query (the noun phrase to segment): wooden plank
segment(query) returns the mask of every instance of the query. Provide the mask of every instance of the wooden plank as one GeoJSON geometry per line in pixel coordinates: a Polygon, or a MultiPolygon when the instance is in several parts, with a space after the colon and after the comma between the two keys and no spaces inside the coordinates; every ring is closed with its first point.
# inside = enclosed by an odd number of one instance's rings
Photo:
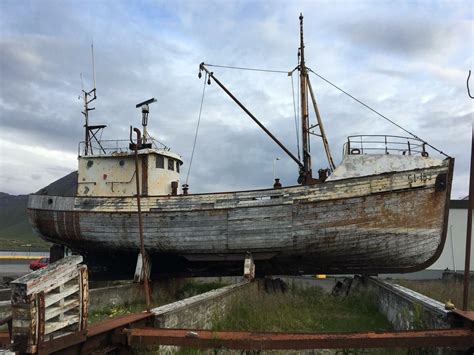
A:
{"type": "Polygon", "coordinates": [[[80,291],[79,296],[80,305],[79,309],[80,311],[79,330],[87,329],[88,320],[89,298],[88,276],[87,267],[86,265],[82,265],[80,269],[80,275],[79,279],[80,291]]]}
{"type": "Polygon", "coordinates": [[[44,340],[46,321],[46,317],[45,312],[46,314],[45,303],[45,297],[44,292],[40,292],[36,294],[36,298],[37,302],[36,301],[38,319],[37,317],[37,334],[35,344],[36,345],[43,342],[44,340]]]}
{"type": "MultiPolygon", "coordinates": [[[[59,306],[55,306],[49,307],[46,309],[45,316],[45,320],[47,321],[55,317],[80,306],[80,301],[77,299],[72,299],[70,300],[65,300],[63,304],[59,306]]],[[[79,313],[79,310],[76,311],[79,313]]]]}
{"type": "Polygon", "coordinates": [[[68,285],[66,285],[63,291],[59,293],[51,293],[46,294],[45,299],[45,303],[46,307],[48,307],[61,300],[79,291],[79,287],[78,283],[73,285],[66,286],[68,285]]]}
{"type": "Polygon", "coordinates": [[[43,291],[47,292],[48,289],[52,289],[54,285],[59,285],[68,281],[68,277],[72,270],[76,270],[76,265],[82,262],[82,256],[78,255],[72,255],[74,256],[69,256],[49,265],[43,269],[37,270],[21,277],[11,282],[12,293],[18,290],[25,295],[29,295],[33,293],[43,291]]]}
{"type": "Polygon", "coordinates": [[[59,330],[71,325],[75,324],[79,322],[79,315],[75,314],[69,315],[71,314],[65,314],[62,320],[60,321],[52,322],[48,322],[45,327],[45,335],[51,334],[55,331],[59,330]]]}
{"type": "Polygon", "coordinates": [[[25,304],[12,304],[12,315],[13,319],[31,319],[35,317],[36,317],[36,305],[35,300],[33,300],[29,303],[25,304]]]}

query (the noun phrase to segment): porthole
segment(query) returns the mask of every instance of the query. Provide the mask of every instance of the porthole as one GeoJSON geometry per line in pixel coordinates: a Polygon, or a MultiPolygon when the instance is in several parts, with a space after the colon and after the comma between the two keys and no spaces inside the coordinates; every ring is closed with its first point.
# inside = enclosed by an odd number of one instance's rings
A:
{"type": "Polygon", "coordinates": [[[92,160],[88,160],[87,163],[87,168],[88,168],[92,167],[93,163],[93,161],[92,160]]]}
{"type": "Polygon", "coordinates": [[[120,160],[119,163],[120,166],[123,167],[125,163],[124,160],[120,160]]]}

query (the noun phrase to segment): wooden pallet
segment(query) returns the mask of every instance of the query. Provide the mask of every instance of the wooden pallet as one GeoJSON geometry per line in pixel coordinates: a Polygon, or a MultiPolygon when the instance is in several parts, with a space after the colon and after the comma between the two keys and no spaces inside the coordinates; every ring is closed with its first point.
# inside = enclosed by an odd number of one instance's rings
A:
{"type": "Polygon", "coordinates": [[[87,328],[88,302],[88,282],[87,265],[81,265],[82,256],[69,256],[41,269],[30,273],[17,279],[11,283],[11,292],[13,327],[13,350],[23,353],[35,353],[41,343],[68,332],[81,331],[87,328]]]}

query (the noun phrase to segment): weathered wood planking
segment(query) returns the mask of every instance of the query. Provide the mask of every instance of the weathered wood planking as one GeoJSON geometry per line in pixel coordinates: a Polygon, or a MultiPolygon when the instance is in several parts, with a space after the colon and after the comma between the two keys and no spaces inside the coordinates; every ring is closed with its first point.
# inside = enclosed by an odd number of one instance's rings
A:
{"type": "Polygon", "coordinates": [[[40,291],[46,292],[63,284],[68,281],[73,277],[78,275],[77,265],[81,263],[83,259],[81,255],[73,255],[51,264],[46,267],[27,274],[11,282],[12,294],[12,301],[20,301],[24,299],[15,297],[24,297],[25,302],[27,300],[27,296],[40,291]]]}
{"type": "MultiPolygon", "coordinates": [[[[184,256],[190,260],[196,257],[202,261],[215,259],[218,254],[243,258],[246,252],[251,252],[257,260],[272,258],[276,262],[291,262],[294,270],[300,269],[309,272],[404,272],[426,267],[436,259],[444,244],[446,228],[447,209],[452,175],[452,161],[448,159],[436,166],[400,172],[391,172],[370,176],[329,181],[323,184],[278,189],[177,196],[151,196],[142,198],[145,246],[150,253],[173,253],[184,256]],[[446,187],[437,192],[436,179],[443,174],[446,178],[446,187]]],[[[135,197],[77,198],[31,195],[29,202],[29,216],[34,227],[41,236],[48,240],[82,250],[100,250],[137,251],[139,245],[135,197]]]]}
{"type": "Polygon", "coordinates": [[[11,285],[11,293],[13,324],[13,350],[23,353],[32,353],[37,351],[39,344],[56,332],[72,325],[76,325],[76,330],[81,330],[87,327],[88,290],[87,269],[86,265],[79,265],[82,261],[82,256],[69,256],[41,269],[30,273],[13,281],[11,285]]]}

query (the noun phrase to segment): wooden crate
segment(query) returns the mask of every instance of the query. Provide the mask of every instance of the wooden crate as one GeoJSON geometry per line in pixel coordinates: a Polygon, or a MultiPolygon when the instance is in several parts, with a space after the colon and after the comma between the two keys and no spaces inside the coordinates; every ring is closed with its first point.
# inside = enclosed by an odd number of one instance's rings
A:
{"type": "Polygon", "coordinates": [[[81,331],[87,328],[88,303],[88,282],[87,265],[81,265],[82,256],[68,256],[39,270],[30,273],[11,282],[11,294],[13,325],[13,350],[24,353],[35,353],[38,349],[38,345],[65,332],[81,331]]]}

